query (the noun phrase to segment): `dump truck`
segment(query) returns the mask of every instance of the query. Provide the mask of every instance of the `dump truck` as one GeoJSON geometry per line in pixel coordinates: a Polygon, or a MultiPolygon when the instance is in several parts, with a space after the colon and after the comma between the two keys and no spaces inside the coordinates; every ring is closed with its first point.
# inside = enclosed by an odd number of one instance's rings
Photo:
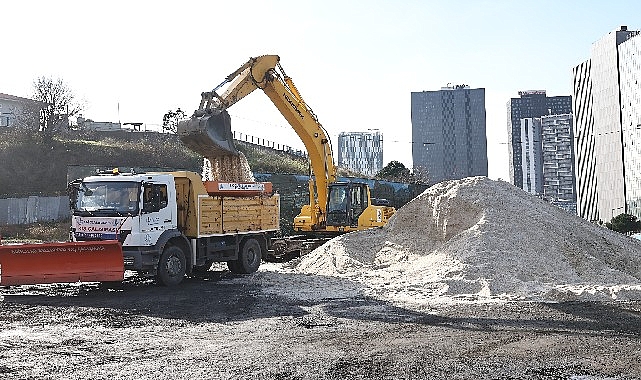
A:
{"type": "Polygon", "coordinates": [[[70,242],[35,245],[0,246],[0,285],[86,281],[123,281],[125,270],[131,270],[145,276],[155,276],[160,283],[171,286],[179,284],[186,275],[209,269],[214,262],[225,262],[232,273],[255,273],[265,252],[271,248],[271,237],[279,231],[280,202],[278,194],[273,192],[270,182],[232,183],[213,181],[202,181],[199,174],[187,171],[143,173],[124,173],[114,170],[72,181],[69,186],[70,203],[72,212],[70,242]]]}

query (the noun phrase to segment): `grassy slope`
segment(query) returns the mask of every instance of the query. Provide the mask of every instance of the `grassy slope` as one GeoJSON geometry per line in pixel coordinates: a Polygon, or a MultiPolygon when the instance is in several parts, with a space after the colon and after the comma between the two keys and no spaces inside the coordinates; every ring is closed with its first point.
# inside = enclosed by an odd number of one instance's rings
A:
{"type": "MultiPolygon", "coordinates": [[[[14,130],[0,132],[0,162],[6,163],[0,166],[0,197],[18,197],[38,194],[43,195],[58,195],[66,193],[67,165],[92,165],[110,167],[147,167],[181,169],[199,172],[202,166],[202,158],[185,147],[175,135],[170,134],[113,132],[93,133],[67,132],[48,139],[37,133],[14,130]]],[[[238,148],[245,153],[253,171],[267,173],[284,173],[303,174],[307,172],[306,160],[266,148],[258,147],[243,143],[237,143],[238,148]]]]}

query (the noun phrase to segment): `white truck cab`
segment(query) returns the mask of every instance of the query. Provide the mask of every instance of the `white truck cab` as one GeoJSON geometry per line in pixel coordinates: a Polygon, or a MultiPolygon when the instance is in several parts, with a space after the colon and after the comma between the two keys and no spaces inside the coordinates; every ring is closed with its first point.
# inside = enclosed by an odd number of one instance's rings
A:
{"type": "Polygon", "coordinates": [[[119,240],[124,247],[149,247],[155,245],[164,231],[177,230],[174,177],[169,174],[120,174],[118,175],[99,175],[87,177],[78,183],[76,196],[71,199],[73,213],[71,231],[73,241],[94,240],[119,240]]]}

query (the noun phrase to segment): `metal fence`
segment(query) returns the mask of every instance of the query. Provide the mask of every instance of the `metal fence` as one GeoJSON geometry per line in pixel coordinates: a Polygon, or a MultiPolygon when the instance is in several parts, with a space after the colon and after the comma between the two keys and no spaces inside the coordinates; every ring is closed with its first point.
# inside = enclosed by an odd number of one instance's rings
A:
{"type": "Polygon", "coordinates": [[[232,131],[234,140],[245,142],[254,145],[256,145],[284,152],[301,157],[308,157],[307,152],[303,150],[295,149],[290,146],[278,143],[267,139],[254,136],[234,131],[232,131]]]}
{"type": "Polygon", "coordinates": [[[66,196],[48,197],[36,196],[30,196],[26,198],[14,198],[0,199],[0,225],[7,225],[24,224],[64,220],[70,217],[69,204],[69,198],[66,196]]]}

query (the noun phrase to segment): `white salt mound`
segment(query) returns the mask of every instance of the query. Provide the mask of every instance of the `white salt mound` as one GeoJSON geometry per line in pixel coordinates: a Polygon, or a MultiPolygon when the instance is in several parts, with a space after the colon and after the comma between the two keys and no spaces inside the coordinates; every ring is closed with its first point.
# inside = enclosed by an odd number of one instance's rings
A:
{"type": "Polygon", "coordinates": [[[443,182],[434,186],[398,210],[386,227],[343,235],[330,241],[303,258],[295,270],[300,273],[342,277],[361,284],[371,296],[397,303],[419,305],[453,302],[486,302],[512,300],[542,301],[635,299],[641,300],[641,242],[591,223],[526,193],[506,182],[491,180],[485,177],[471,177],[461,180],[443,182]]]}

